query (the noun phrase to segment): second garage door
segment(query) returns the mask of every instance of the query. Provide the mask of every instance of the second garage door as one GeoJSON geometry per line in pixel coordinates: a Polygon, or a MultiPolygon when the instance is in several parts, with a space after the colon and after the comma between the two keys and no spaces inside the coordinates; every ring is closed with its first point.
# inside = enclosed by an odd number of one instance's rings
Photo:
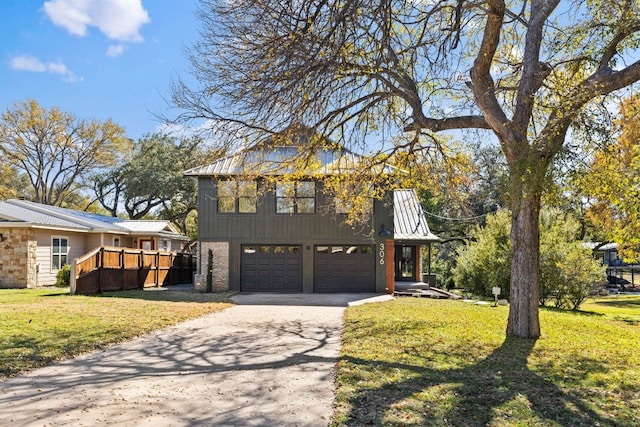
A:
{"type": "Polygon", "coordinates": [[[240,291],[245,292],[302,292],[302,246],[298,245],[243,245],[241,257],[241,276],[240,291]]]}
{"type": "Polygon", "coordinates": [[[315,246],[314,261],[314,291],[326,293],[341,292],[375,292],[375,257],[372,246],[364,245],[336,245],[322,246],[315,246]]]}

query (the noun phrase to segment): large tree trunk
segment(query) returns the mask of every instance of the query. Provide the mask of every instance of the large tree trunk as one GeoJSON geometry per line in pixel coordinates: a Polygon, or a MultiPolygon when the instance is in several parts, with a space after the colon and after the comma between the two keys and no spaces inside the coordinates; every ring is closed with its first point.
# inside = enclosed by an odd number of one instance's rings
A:
{"type": "Polygon", "coordinates": [[[510,309],[507,327],[507,335],[525,338],[538,338],[540,334],[539,309],[539,283],[540,279],[539,266],[539,239],[540,189],[538,179],[517,179],[519,190],[515,194],[519,195],[512,203],[511,250],[512,257],[511,266],[510,291],[510,309]]]}

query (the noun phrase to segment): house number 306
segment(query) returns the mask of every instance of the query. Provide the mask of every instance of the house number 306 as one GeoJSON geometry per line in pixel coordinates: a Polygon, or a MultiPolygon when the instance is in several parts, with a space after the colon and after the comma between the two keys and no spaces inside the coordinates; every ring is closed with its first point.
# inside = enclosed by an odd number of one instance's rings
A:
{"type": "Polygon", "coordinates": [[[384,265],[385,263],[385,245],[383,244],[379,244],[379,252],[380,262],[379,260],[380,265],[384,265]]]}

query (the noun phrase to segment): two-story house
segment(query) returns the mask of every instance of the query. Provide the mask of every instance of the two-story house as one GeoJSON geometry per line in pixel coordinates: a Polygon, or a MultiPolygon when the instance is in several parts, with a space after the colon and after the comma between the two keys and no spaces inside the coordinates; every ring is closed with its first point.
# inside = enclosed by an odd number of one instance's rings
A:
{"type": "Polygon", "coordinates": [[[339,166],[358,162],[358,156],[345,150],[317,150],[313,160],[313,171],[298,171],[294,180],[283,176],[290,166],[284,166],[283,160],[299,154],[297,146],[280,146],[262,150],[247,151],[186,171],[184,175],[198,178],[198,212],[199,268],[194,280],[196,285],[206,283],[207,272],[211,271],[213,291],[334,293],[377,292],[392,292],[396,280],[421,281],[421,246],[439,240],[429,229],[414,190],[387,191],[382,200],[372,200],[367,224],[351,227],[345,221],[347,204],[325,191],[322,176],[346,172],[339,166]]]}

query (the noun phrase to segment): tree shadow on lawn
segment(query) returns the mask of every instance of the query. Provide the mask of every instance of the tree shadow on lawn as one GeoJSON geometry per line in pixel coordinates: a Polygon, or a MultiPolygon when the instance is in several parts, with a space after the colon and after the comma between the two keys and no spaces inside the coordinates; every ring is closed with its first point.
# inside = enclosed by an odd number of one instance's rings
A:
{"type": "MultiPolygon", "coordinates": [[[[432,369],[422,366],[364,360],[347,357],[342,360],[360,366],[364,369],[398,371],[408,372],[409,378],[361,391],[348,403],[352,404],[346,425],[388,425],[392,422],[387,417],[402,400],[412,398],[432,387],[440,387],[442,395],[439,401],[428,401],[423,397],[415,410],[422,421],[418,424],[397,421],[397,425],[424,425],[489,426],[495,418],[504,422],[525,422],[533,420],[543,425],[580,426],[615,426],[624,425],[604,418],[593,410],[588,403],[575,394],[563,390],[551,381],[530,370],[526,363],[536,341],[508,337],[502,345],[485,358],[472,365],[457,369],[432,369]],[[508,414],[510,410],[527,412],[528,420],[520,420],[517,415],[510,419],[508,414]]],[[[581,371],[585,374],[604,369],[601,364],[581,360],[575,362],[589,367],[581,371]]]]}
{"type": "Polygon", "coordinates": [[[622,298],[618,299],[614,296],[615,299],[601,300],[595,301],[594,304],[606,307],[610,307],[630,309],[640,309],[640,298],[622,298]]]}
{"type": "Polygon", "coordinates": [[[149,301],[187,302],[204,303],[218,302],[231,303],[230,297],[233,293],[232,292],[218,293],[198,293],[189,291],[171,290],[156,291],[142,290],[127,290],[129,291],[107,292],[100,294],[87,295],[88,297],[107,298],[138,299],[149,301]]]}

